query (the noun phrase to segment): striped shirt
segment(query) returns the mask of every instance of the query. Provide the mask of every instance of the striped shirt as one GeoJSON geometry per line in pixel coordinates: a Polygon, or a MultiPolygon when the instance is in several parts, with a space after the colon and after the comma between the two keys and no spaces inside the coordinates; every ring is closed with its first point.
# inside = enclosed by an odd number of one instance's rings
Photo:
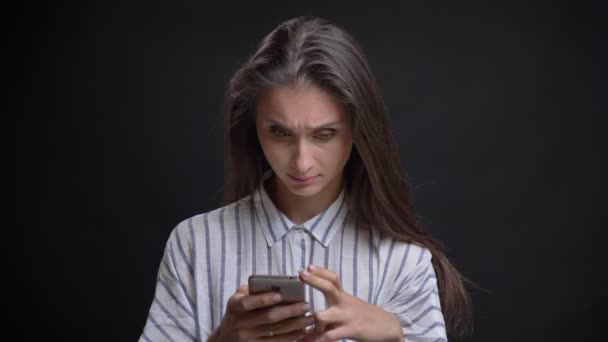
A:
{"type": "MultiPolygon", "coordinates": [[[[338,274],[343,288],[347,292],[396,315],[400,321],[406,341],[447,341],[444,322],[438,294],[436,278],[429,250],[417,244],[401,242],[379,235],[377,231],[356,227],[349,216],[343,188],[337,199],[325,210],[301,225],[294,224],[274,205],[262,183],[256,192],[240,200],[215,210],[194,216],[179,223],[170,234],[158,272],[155,294],[140,341],[205,341],[223,319],[227,302],[241,284],[246,284],[250,274],[295,274],[309,264],[319,265],[338,274]],[[253,207],[249,202],[253,195],[253,207]]],[[[311,305],[313,311],[326,309],[326,300],[321,292],[307,285],[306,299],[311,305]]],[[[268,171],[262,180],[269,177],[268,171]]]]}

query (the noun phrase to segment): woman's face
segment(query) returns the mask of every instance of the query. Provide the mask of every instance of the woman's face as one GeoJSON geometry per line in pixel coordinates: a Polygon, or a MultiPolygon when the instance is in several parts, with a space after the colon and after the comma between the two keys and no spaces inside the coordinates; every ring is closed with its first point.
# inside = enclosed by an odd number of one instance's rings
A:
{"type": "Polygon", "coordinates": [[[313,196],[328,192],[339,191],[344,167],[349,158],[352,147],[352,128],[347,114],[339,103],[329,94],[317,87],[311,86],[299,87],[281,86],[268,89],[260,96],[256,108],[256,125],[257,135],[266,158],[281,184],[293,194],[299,196],[313,196]]]}

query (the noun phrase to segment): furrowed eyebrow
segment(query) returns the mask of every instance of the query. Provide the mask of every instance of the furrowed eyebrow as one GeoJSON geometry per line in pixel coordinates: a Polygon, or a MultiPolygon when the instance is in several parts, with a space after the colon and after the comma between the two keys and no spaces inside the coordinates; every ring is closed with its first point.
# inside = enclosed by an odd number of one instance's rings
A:
{"type": "MultiPolygon", "coordinates": [[[[341,123],[341,121],[331,121],[333,122],[324,123],[316,127],[312,127],[311,130],[315,131],[328,128],[337,125],[341,123]]],[[[267,122],[271,124],[276,125],[282,128],[285,128],[291,130],[291,128],[278,121],[272,119],[268,119],[267,122]]]]}

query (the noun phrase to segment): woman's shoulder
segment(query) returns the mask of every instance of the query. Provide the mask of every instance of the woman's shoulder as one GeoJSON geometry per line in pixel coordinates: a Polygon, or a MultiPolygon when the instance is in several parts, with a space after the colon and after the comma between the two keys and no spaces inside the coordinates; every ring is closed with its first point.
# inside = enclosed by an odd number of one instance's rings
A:
{"type": "Polygon", "coordinates": [[[404,241],[392,237],[382,238],[381,247],[381,251],[383,249],[388,258],[392,259],[396,258],[402,260],[402,266],[414,267],[424,263],[429,263],[432,258],[432,254],[429,248],[418,242],[414,241],[404,241]]]}
{"type": "Polygon", "coordinates": [[[216,227],[220,225],[227,227],[234,225],[235,221],[235,216],[247,206],[250,204],[251,195],[220,207],[185,218],[175,226],[171,235],[176,235],[183,236],[187,235],[191,236],[204,233],[204,230],[210,227],[216,227]]]}

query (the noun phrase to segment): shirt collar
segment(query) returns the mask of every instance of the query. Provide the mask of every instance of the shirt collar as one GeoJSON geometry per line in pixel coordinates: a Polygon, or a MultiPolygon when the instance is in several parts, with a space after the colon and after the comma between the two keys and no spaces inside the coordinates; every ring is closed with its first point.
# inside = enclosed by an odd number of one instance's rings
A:
{"type": "Polygon", "coordinates": [[[264,188],[263,184],[273,173],[271,169],[264,173],[259,186],[254,195],[255,207],[255,211],[266,239],[269,247],[272,247],[278,240],[282,239],[289,230],[299,227],[304,228],[313,235],[315,239],[326,248],[334,235],[346,222],[348,211],[345,194],[345,190],[344,186],[335,201],[327,208],[301,225],[297,225],[290,221],[275,205],[264,188]]]}

